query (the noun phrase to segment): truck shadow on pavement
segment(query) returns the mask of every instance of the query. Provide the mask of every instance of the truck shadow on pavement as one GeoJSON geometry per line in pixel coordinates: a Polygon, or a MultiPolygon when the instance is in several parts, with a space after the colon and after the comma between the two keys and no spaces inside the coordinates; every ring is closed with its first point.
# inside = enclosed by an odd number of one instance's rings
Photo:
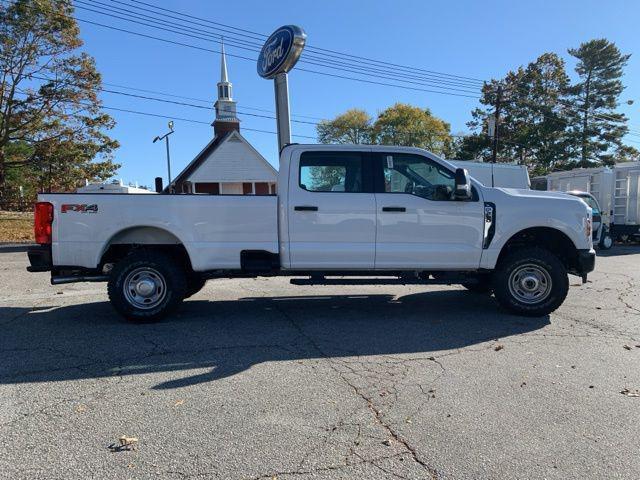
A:
{"type": "MultiPolygon", "coordinates": [[[[3,331],[0,341],[0,384],[14,384],[28,382],[50,382],[156,373],[162,372],[161,383],[148,386],[155,389],[173,389],[211,382],[228,377],[265,362],[386,355],[419,354],[424,357],[501,338],[533,332],[549,324],[549,318],[527,318],[510,315],[498,310],[492,298],[460,290],[418,292],[400,297],[385,294],[270,297],[255,297],[224,301],[188,300],[176,314],[160,323],[138,325],[125,323],[106,302],[55,307],[22,308],[0,307],[0,326],[3,331]]],[[[159,377],[153,376],[150,381],[157,382],[159,377]]]]}
{"type": "MultiPolygon", "coordinates": [[[[607,250],[598,249],[596,252],[597,256],[602,257],[612,257],[619,256],[640,254],[640,245],[626,244],[615,244],[611,249],[607,250]]],[[[596,266],[597,269],[597,263],[596,266]]]]}

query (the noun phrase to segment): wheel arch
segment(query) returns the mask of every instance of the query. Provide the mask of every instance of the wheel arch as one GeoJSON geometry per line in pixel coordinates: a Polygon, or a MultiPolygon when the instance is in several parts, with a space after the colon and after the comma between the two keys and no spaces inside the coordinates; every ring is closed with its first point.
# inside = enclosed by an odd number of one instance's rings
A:
{"type": "Polygon", "coordinates": [[[140,225],[121,229],[110,237],[101,250],[97,263],[99,269],[103,268],[105,264],[114,263],[123,258],[131,252],[136,249],[146,248],[169,252],[175,255],[185,266],[188,270],[192,271],[191,257],[183,241],[174,233],[166,229],[156,226],[148,225],[140,225]]]}
{"type": "Polygon", "coordinates": [[[513,250],[533,246],[544,248],[558,257],[568,271],[573,272],[577,271],[579,267],[578,262],[578,250],[573,241],[567,234],[557,228],[549,227],[530,227],[521,230],[513,234],[504,244],[501,249],[497,259],[496,265],[500,265],[501,261],[513,250]]]}

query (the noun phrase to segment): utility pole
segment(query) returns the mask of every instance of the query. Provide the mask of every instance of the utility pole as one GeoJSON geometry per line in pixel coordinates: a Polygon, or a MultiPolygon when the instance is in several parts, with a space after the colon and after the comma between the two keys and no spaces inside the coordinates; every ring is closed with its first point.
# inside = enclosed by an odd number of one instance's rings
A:
{"type": "Polygon", "coordinates": [[[493,145],[492,159],[492,163],[496,164],[497,158],[498,145],[499,133],[499,126],[500,116],[502,97],[502,86],[498,86],[494,119],[493,145]]]}
{"type": "Polygon", "coordinates": [[[173,128],[174,124],[173,121],[169,121],[168,124],[169,132],[161,136],[156,136],[153,141],[153,144],[160,140],[165,140],[166,146],[167,167],[168,171],[168,184],[169,192],[171,189],[171,184],[172,180],[171,175],[170,156],[169,137],[174,132],[173,128]]]}

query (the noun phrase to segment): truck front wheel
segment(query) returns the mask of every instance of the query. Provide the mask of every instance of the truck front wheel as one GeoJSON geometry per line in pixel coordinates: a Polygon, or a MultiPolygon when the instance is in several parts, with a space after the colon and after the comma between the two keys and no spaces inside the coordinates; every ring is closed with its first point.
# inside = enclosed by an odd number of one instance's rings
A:
{"type": "Polygon", "coordinates": [[[111,273],[108,284],[108,294],[111,302],[116,311],[126,319],[130,321],[140,323],[157,321],[175,309],[185,297],[187,286],[185,271],[173,258],[161,252],[141,250],[133,253],[116,263],[111,273]]]}
{"type": "Polygon", "coordinates": [[[535,247],[520,249],[510,253],[501,261],[494,275],[494,294],[499,304],[514,313],[526,316],[544,316],[556,310],[564,301],[568,292],[569,283],[566,269],[560,260],[549,251],[535,247]]]}

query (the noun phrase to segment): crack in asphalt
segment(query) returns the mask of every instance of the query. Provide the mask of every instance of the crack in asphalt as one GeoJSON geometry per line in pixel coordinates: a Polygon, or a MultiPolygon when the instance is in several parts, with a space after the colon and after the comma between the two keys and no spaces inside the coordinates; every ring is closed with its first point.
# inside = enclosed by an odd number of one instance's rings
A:
{"type": "MultiPolygon", "coordinates": [[[[280,312],[290,323],[308,342],[317,352],[319,355],[327,361],[331,369],[351,388],[352,392],[365,401],[368,408],[377,424],[381,426],[387,433],[392,438],[409,452],[413,461],[420,465],[424,470],[432,479],[437,480],[438,476],[437,470],[429,465],[427,461],[423,460],[420,456],[416,448],[414,447],[388,424],[383,419],[383,413],[375,404],[372,399],[368,396],[356,385],[347,378],[347,376],[336,367],[336,363],[344,365],[344,363],[334,359],[324,352],[314,339],[306,333],[294,319],[285,311],[279,306],[275,306],[276,310],[280,312]]],[[[265,476],[256,478],[267,478],[265,476]]]]}
{"type": "Polygon", "coordinates": [[[330,465],[303,470],[275,471],[248,478],[252,480],[258,480],[278,478],[281,476],[296,476],[313,474],[320,472],[339,471],[360,465],[367,464],[378,467],[372,462],[392,459],[400,457],[402,453],[392,455],[376,457],[375,459],[371,460],[362,458],[362,460],[345,464],[330,465]]]}

